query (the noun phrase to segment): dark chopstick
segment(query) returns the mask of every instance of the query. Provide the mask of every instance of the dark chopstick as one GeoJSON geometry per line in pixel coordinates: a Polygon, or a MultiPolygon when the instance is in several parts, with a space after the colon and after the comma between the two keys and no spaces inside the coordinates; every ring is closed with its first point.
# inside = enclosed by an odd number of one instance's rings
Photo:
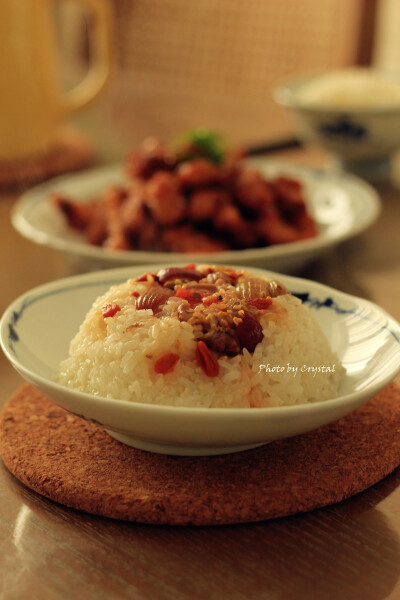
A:
{"type": "Polygon", "coordinates": [[[302,142],[296,138],[290,138],[281,140],[269,143],[251,146],[248,146],[245,151],[247,156],[253,156],[282,151],[294,148],[298,148],[302,147],[302,142]]]}

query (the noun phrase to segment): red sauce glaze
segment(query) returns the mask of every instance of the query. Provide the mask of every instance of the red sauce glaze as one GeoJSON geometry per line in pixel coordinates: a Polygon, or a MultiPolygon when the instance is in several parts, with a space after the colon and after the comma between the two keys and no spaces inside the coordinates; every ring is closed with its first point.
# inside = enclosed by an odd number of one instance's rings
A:
{"type": "Polygon", "coordinates": [[[118,312],[122,309],[120,307],[117,303],[111,302],[113,303],[108,303],[104,305],[101,309],[104,318],[108,317],[112,317],[118,312]]]}
{"type": "Polygon", "coordinates": [[[217,360],[203,341],[198,341],[196,349],[196,358],[199,365],[207,376],[212,377],[218,376],[219,372],[219,365],[217,360]]]}
{"type": "Polygon", "coordinates": [[[202,303],[203,299],[202,295],[194,290],[184,288],[180,288],[176,293],[175,296],[179,298],[181,298],[188,301],[191,307],[193,307],[201,303],[202,303]]]}
{"type": "Polygon", "coordinates": [[[144,274],[138,278],[137,279],[138,283],[139,282],[147,281],[147,277],[148,275],[152,275],[152,276],[156,281],[157,279],[157,274],[153,273],[152,274],[146,273],[144,274]]]}
{"type": "Polygon", "coordinates": [[[248,305],[253,306],[259,310],[263,310],[267,309],[271,306],[272,302],[272,298],[271,297],[268,297],[264,298],[256,298],[247,302],[248,305]]]}
{"type": "Polygon", "coordinates": [[[158,359],[154,365],[154,369],[157,374],[162,374],[164,375],[173,371],[179,359],[179,355],[172,353],[167,353],[158,359]]]}

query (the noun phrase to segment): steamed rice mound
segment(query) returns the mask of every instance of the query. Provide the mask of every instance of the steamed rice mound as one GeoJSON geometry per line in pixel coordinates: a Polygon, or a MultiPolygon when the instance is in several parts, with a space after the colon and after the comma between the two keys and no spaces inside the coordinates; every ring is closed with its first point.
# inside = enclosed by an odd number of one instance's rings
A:
{"type": "Polygon", "coordinates": [[[134,295],[143,294],[147,284],[133,279],[113,287],[95,301],[71,344],[69,357],[61,363],[57,381],[62,385],[94,395],[134,402],[191,407],[225,407],[240,408],[282,406],[328,400],[336,395],[343,370],[335,354],[331,351],[327,340],[311,313],[298,299],[290,294],[284,294],[274,298],[268,310],[263,311],[260,320],[263,338],[252,353],[245,348],[236,356],[218,355],[219,374],[215,377],[208,377],[196,361],[196,342],[192,325],[177,318],[177,298],[171,298],[163,305],[161,313],[156,316],[151,309],[137,310],[134,295]],[[160,374],[155,372],[155,362],[167,353],[175,353],[180,357],[172,373],[160,374]],[[120,309],[114,316],[103,317],[102,307],[110,303],[117,303],[120,309]],[[327,372],[317,371],[322,365],[328,367],[327,372]],[[287,367],[297,368],[297,374],[287,367]],[[272,372],[278,366],[282,372],[272,372]]]}

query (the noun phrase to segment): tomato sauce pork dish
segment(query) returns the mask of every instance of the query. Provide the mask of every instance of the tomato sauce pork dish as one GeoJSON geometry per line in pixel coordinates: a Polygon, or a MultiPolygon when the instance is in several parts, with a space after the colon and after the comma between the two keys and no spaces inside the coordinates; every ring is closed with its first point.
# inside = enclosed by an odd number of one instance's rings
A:
{"type": "Polygon", "coordinates": [[[134,250],[188,253],[210,253],[234,249],[254,248],[309,239],[318,235],[317,226],[307,207],[305,195],[301,182],[284,176],[267,179],[243,160],[242,152],[222,151],[216,135],[193,133],[185,144],[173,151],[156,139],[146,139],[141,148],[128,154],[125,165],[125,182],[120,186],[108,185],[97,198],[82,202],[59,193],[53,194],[53,202],[61,211],[70,227],[81,232],[89,243],[110,250],[134,250]]]}
{"type": "Polygon", "coordinates": [[[322,331],[309,310],[278,281],[226,266],[188,265],[184,267],[166,267],[155,273],[147,273],[110,288],[104,295],[96,299],[70,346],[70,356],[62,362],[57,380],[61,384],[93,395],[135,402],[192,407],[249,408],[290,405],[325,400],[336,397],[343,369],[322,331]]]}

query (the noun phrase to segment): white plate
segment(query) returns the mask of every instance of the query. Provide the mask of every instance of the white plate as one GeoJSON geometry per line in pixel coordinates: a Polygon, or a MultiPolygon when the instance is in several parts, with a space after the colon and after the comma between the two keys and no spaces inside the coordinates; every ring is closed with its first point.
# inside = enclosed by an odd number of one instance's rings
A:
{"type": "Polygon", "coordinates": [[[12,224],[21,234],[35,242],[66,252],[79,258],[82,266],[87,269],[115,267],[130,264],[170,263],[180,261],[193,262],[217,262],[221,264],[232,264],[256,266],[284,272],[292,272],[319,256],[324,251],[344,240],[353,237],[363,231],[375,221],[380,211],[380,202],[376,191],[365,182],[352,176],[332,173],[315,169],[302,168],[287,164],[270,162],[263,159],[254,159],[248,162],[256,167],[268,177],[283,175],[296,177],[303,182],[309,208],[318,225],[319,234],[312,239],[262,248],[226,251],[212,254],[191,254],[139,251],[113,251],[88,244],[81,235],[68,227],[61,213],[48,199],[52,192],[61,192],[81,200],[89,200],[99,194],[108,184],[124,182],[121,166],[102,168],[77,174],[59,177],[36,187],[25,193],[17,203],[12,213],[12,224]]]}
{"type": "MultiPolygon", "coordinates": [[[[53,381],[59,364],[68,354],[69,344],[94,299],[111,286],[143,272],[143,267],[132,267],[82,275],[53,282],[37,288],[18,298],[4,313],[0,327],[0,340],[5,354],[22,376],[63,408],[99,423],[116,439],[139,448],[168,454],[187,455],[206,455],[228,453],[262,445],[270,441],[303,433],[331,422],[347,414],[366,402],[395,377],[400,369],[400,326],[395,320],[374,304],[307,280],[271,274],[280,280],[293,292],[301,295],[330,341],[331,345],[346,369],[337,398],[312,404],[273,408],[231,409],[188,408],[151,405],[99,398],[62,387],[53,381]]],[[[272,275],[255,268],[251,271],[264,275],[272,275]]],[[[151,265],[151,270],[157,271],[161,265],[151,265]]]]}

